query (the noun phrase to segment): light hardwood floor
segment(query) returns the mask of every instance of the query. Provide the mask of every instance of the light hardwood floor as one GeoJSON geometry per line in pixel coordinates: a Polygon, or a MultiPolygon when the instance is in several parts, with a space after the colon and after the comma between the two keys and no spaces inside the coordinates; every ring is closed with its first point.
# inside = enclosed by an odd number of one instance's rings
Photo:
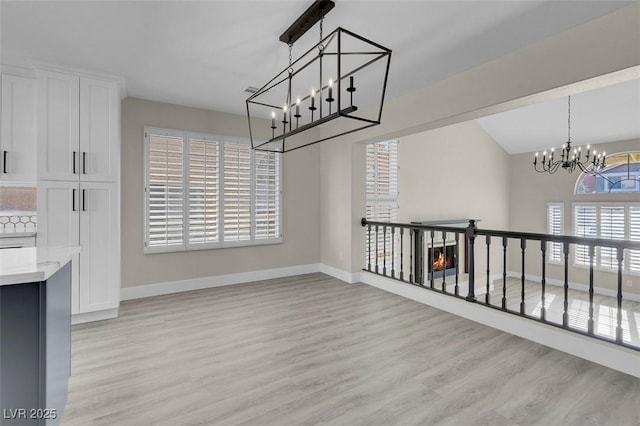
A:
{"type": "Polygon", "coordinates": [[[356,425],[459,425],[476,424],[499,425],[640,425],[640,380],[632,377],[363,284],[347,284],[319,273],[301,276],[123,302],[119,319],[75,326],[72,337],[72,378],[63,425],[308,425],[315,424],[356,425]]]}

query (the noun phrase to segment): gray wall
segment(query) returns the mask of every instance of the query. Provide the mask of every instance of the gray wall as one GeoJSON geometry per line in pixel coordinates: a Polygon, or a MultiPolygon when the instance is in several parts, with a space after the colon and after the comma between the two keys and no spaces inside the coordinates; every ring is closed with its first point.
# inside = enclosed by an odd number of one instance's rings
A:
{"type": "Polygon", "coordinates": [[[283,155],[283,239],[283,244],[171,253],[143,254],[144,216],[143,191],[143,129],[144,125],[225,135],[248,137],[246,117],[127,97],[122,103],[122,194],[121,198],[122,232],[121,244],[122,254],[122,287],[127,287],[283,267],[318,263],[320,258],[320,158],[318,145],[283,155]]]}
{"type": "MultiPolygon", "coordinates": [[[[570,236],[573,232],[572,204],[576,202],[640,202],[640,194],[595,194],[575,195],[575,184],[580,175],[577,171],[571,174],[559,169],[554,175],[537,173],[532,168],[533,152],[510,156],[510,228],[515,231],[546,233],[547,229],[546,207],[548,202],[559,202],[564,204],[564,233],[570,236]]],[[[606,151],[608,155],[619,152],[636,151],[640,149],[640,139],[594,145],[598,151],[606,151]]],[[[526,274],[541,275],[540,245],[536,245],[528,250],[526,274]]],[[[595,286],[614,290],[617,276],[613,273],[603,272],[595,274],[595,286]]],[[[584,284],[588,284],[588,269],[569,267],[569,281],[584,284]]],[[[624,291],[640,294],[640,277],[633,275],[623,276],[624,291]]],[[[563,280],[563,271],[561,266],[548,263],[547,273],[550,278],[563,280]]],[[[516,253],[519,249],[510,252],[511,270],[520,271],[520,256],[516,253]]],[[[572,261],[570,256],[570,266],[572,261]]]]}
{"type": "MultiPolygon", "coordinates": [[[[477,226],[489,229],[509,229],[509,156],[488,134],[473,121],[467,122],[409,136],[399,138],[399,201],[401,222],[456,219],[482,219],[477,226]],[[492,166],[481,167],[488,164],[492,166]]],[[[500,247],[495,243],[492,247],[492,267],[493,273],[501,272],[500,247]]],[[[476,249],[478,266],[486,263],[486,249],[476,249]]],[[[480,279],[482,273],[479,267],[475,278],[480,279]]],[[[464,262],[462,249],[460,261],[464,262]]]]}
{"type": "Polygon", "coordinates": [[[482,219],[480,227],[494,229],[508,229],[509,189],[509,155],[475,123],[471,121],[409,136],[399,138],[400,194],[400,221],[433,220],[460,218],[469,218],[482,219]]]}

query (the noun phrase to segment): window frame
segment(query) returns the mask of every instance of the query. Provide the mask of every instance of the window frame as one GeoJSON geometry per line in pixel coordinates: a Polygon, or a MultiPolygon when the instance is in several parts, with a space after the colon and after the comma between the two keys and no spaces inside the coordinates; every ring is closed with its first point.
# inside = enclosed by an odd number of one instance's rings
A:
{"type": "Polygon", "coordinates": [[[277,176],[278,180],[278,218],[277,222],[278,230],[278,237],[255,239],[257,225],[255,221],[256,199],[256,174],[255,151],[250,148],[250,236],[249,240],[233,241],[224,241],[224,152],[226,143],[238,143],[251,147],[250,140],[246,138],[218,135],[200,132],[162,128],[151,126],[144,126],[143,135],[143,210],[144,214],[143,239],[143,254],[166,253],[267,245],[283,243],[283,207],[284,203],[283,184],[283,159],[281,154],[275,153],[278,166],[277,176]],[[149,150],[150,136],[155,134],[183,138],[183,220],[182,229],[183,241],[182,245],[168,246],[152,246],[148,245],[149,227],[149,150]],[[190,178],[189,167],[190,139],[219,141],[218,154],[218,178],[219,192],[217,221],[218,231],[218,241],[202,243],[189,243],[189,221],[190,217],[189,200],[190,178]]]}

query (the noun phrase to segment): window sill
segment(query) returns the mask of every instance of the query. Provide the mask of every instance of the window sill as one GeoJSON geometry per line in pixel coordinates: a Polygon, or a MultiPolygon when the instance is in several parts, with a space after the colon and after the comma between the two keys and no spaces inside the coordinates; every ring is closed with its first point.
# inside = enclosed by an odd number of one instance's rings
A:
{"type": "Polygon", "coordinates": [[[231,248],[250,247],[257,246],[281,244],[283,241],[283,237],[275,238],[261,240],[245,241],[232,241],[221,243],[215,243],[193,244],[185,246],[184,245],[168,247],[144,247],[144,255],[150,254],[169,253],[189,252],[207,250],[213,250],[231,248]]]}

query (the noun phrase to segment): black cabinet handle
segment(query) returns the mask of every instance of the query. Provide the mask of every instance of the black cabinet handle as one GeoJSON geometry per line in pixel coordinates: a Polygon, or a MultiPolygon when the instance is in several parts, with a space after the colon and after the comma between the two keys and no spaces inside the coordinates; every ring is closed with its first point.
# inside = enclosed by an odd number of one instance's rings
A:
{"type": "Polygon", "coordinates": [[[84,174],[88,173],[86,171],[86,152],[83,152],[82,155],[82,173],[84,174]]]}
{"type": "Polygon", "coordinates": [[[82,211],[86,211],[86,191],[84,188],[82,191],[82,211]]]}
{"type": "Polygon", "coordinates": [[[4,174],[8,173],[7,170],[7,158],[8,152],[7,150],[3,150],[3,172],[4,174]]]}
{"type": "Polygon", "coordinates": [[[76,211],[76,207],[75,203],[76,197],[76,190],[74,187],[72,190],[72,211],[76,211]]]}
{"type": "Polygon", "coordinates": [[[73,174],[76,174],[76,156],[77,152],[75,151],[74,150],[72,155],[73,169],[73,174]]]}

